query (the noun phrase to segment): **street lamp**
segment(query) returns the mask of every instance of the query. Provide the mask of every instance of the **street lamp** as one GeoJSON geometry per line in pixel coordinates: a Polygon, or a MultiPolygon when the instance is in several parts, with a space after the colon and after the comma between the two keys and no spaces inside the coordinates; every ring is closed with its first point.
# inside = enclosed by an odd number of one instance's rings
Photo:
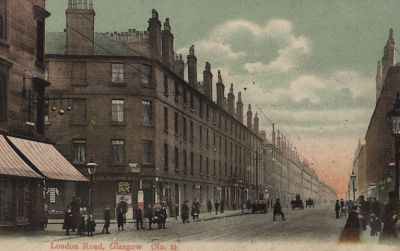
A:
{"type": "Polygon", "coordinates": [[[396,195],[398,198],[399,194],[399,175],[400,171],[399,162],[400,134],[400,95],[398,91],[396,95],[396,100],[393,106],[392,110],[389,111],[386,115],[388,122],[390,128],[395,139],[395,189],[396,195]]]}
{"type": "Polygon", "coordinates": [[[89,207],[90,209],[90,213],[93,214],[93,207],[92,209],[93,203],[92,189],[93,185],[93,177],[96,171],[96,167],[99,166],[93,161],[93,157],[91,157],[90,161],[86,164],[88,171],[88,172],[90,176],[90,198],[89,203],[90,203],[89,207]]]}
{"type": "Polygon", "coordinates": [[[356,174],[355,176],[354,171],[352,171],[352,174],[350,176],[351,182],[352,180],[353,188],[353,200],[355,203],[355,188],[356,174]]]}

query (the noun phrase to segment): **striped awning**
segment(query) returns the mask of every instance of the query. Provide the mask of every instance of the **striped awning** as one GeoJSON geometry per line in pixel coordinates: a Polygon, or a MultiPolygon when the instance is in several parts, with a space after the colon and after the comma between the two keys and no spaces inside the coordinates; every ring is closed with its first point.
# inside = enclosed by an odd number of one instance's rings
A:
{"type": "Polygon", "coordinates": [[[51,144],[34,141],[18,138],[12,137],[8,137],[12,144],[48,179],[62,180],[73,181],[88,181],[88,179],[84,176],[59,153],[57,149],[51,144]]]}
{"type": "Polygon", "coordinates": [[[0,135],[0,175],[7,175],[24,177],[39,178],[44,178],[34,171],[31,167],[26,164],[7,142],[3,135],[0,135]]]}

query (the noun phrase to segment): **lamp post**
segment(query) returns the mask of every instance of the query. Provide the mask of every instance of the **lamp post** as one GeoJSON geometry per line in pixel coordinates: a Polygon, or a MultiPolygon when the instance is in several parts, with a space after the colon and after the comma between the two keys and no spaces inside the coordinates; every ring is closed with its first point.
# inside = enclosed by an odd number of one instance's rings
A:
{"type": "Polygon", "coordinates": [[[400,134],[400,95],[398,91],[396,95],[396,100],[393,106],[392,110],[389,111],[386,115],[388,122],[390,128],[394,137],[395,141],[395,190],[397,198],[399,195],[399,162],[400,134]]]}
{"type": "Polygon", "coordinates": [[[353,192],[353,200],[355,203],[355,188],[356,174],[355,176],[354,171],[352,171],[352,174],[350,176],[351,182],[352,180],[353,190],[352,188],[353,192]]]}
{"type": "Polygon", "coordinates": [[[92,194],[93,182],[93,177],[96,171],[97,164],[93,161],[93,157],[91,157],[90,161],[86,164],[88,171],[88,172],[90,176],[90,197],[89,201],[90,205],[89,204],[90,212],[92,215],[93,213],[93,198],[92,194]]]}

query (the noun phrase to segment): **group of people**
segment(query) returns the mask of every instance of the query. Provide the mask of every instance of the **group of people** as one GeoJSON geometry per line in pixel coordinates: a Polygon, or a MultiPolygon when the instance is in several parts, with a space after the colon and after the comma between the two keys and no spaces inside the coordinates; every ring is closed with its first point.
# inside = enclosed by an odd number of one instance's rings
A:
{"type": "MultiPolygon", "coordinates": [[[[394,191],[388,192],[388,198],[382,211],[382,206],[376,198],[368,198],[366,201],[363,195],[359,196],[357,203],[347,203],[351,206],[345,226],[341,234],[340,239],[341,242],[359,242],[360,240],[361,232],[366,230],[366,226],[369,225],[371,229],[370,236],[377,236],[379,233],[379,241],[382,243],[398,243],[399,241],[395,226],[400,216],[400,205],[398,196],[394,191]]],[[[338,211],[339,210],[347,205],[342,199],[339,203],[338,199],[335,204],[336,218],[339,218],[338,211]]]]}
{"type": "MultiPolygon", "coordinates": [[[[219,203],[218,200],[216,200],[214,204],[215,213],[218,214],[219,211],[222,214],[224,211],[224,206],[225,208],[224,202],[222,199],[219,203]]],[[[208,199],[207,202],[207,209],[208,213],[212,214],[212,203],[210,199],[208,199]]]]}
{"type": "Polygon", "coordinates": [[[96,224],[92,214],[89,214],[86,207],[81,207],[81,203],[80,198],[77,197],[68,205],[64,215],[64,220],[62,228],[66,230],[66,235],[69,235],[71,229],[71,232],[77,232],[78,235],[85,235],[86,232],[88,236],[93,236],[95,229],[96,224]]]}

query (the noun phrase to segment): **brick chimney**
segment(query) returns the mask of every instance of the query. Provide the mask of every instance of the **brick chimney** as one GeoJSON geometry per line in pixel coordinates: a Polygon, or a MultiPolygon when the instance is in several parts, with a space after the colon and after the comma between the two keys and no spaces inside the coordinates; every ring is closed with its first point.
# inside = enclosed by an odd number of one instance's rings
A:
{"type": "Polygon", "coordinates": [[[174,65],[174,37],[172,33],[171,34],[171,29],[169,21],[169,18],[166,18],[166,20],[164,23],[164,28],[162,32],[162,60],[163,64],[167,66],[168,68],[173,69],[174,65]]]}
{"type": "Polygon", "coordinates": [[[247,126],[249,130],[252,130],[253,126],[252,128],[252,119],[253,121],[252,115],[251,106],[249,103],[248,107],[247,116],[247,126]]]}
{"type": "Polygon", "coordinates": [[[228,96],[227,99],[227,109],[229,113],[233,116],[235,115],[235,96],[233,90],[233,83],[231,83],[230,91],[229,92],[227,96],[228,96]]]}
{"type": "Polygon", "coordinates": [[[179,76],[180,76],[181,79],[184,79],[184,72],[185,64],[183,60],[182,54],[178,54],[180,55],[176,55],[175,61],[174,65],[175,63],[175,73],[179,76]]]}
{"type": "Polygon", "coordinates": [[[254,118],[254,123],[253,127],[254,133],[256,133],[258,136],[259,132],[259,121],[258,114],[256,111],[254,118]]]}
{"type": "Polygon", "coordinates": [[[241,92],[239,92],[238,95],[238,99],[236,105],[236,116],[238,120],[242,123],[243,123],[243,105],[241,97],[241,92]]]}
{"type": "Polygon", "coordinates": [[[203,72],[204,89],[204,93],[211,101],[212,99],[212,81],[213,75],[211,72],[211,67],[209,62],[206,62],[205,69],[203,72]]]}
{"type": "Polygon", "coordinates": [[[382,74],[383,86],[385,83],[385,81],[387,73],[390,67],[394,65],[394,62],[395,58],[394,57],[395,41],[393,38],[393,29],[390,29],[389,32],[389,36],[386,44],[384,48],[384,54],[382,58],[382,74]]]}
{"type": "Polygon", "coordinates": [[[66,53],[69,55],[94,55],[94,21],[95,13],[93,9],[93,4],[91,0],[83,0],[85,1],[80,0],[76,1],[69,0],[68,4],[68,8],[66,11],[66,53]]]}
{"type": "Polygon", "coordinates": [[[225,109],[225,105],[224,88],[225,88],[223,83],[220,70],[218,70],[218,80],[216,84],[217,94],[217,106],[218,104],[221,108],[225,109]]]}
{"type": "Polygon", "coordinates": [[[276,141],[275,136],[276,138],[275,131],[274,122],[272,125],[273,129],[272,127],[272,138],[271,136],[272,140],[272,144],[275,146],[276,141]]]}
{"type": "Polygon", "coordinates": [[[194,45],[192,45],[189,49],[189,55],[187,56],[188,70],[188,80],[189,84],[193,86],[193,87],[197,87],[197,59],[195,55],[194,45]]]}
{"type": "Polygon", "coordinates": [[[267,138],[266,131],[265,130],[261,130],[259,135],[265,143],[266,140],[267,142],[267,138]]]}
{"type": "Polygon", "coordinates": [[[162,40],[161,27],[161,23],[158,18],[158,12],[154,9],[152,9],[152,16],[149,20],[148,22],[149,24],[148,29],[150,45],[152,56],[152,57],[157,59],[161,61],[162,59],[162,40]]]}

